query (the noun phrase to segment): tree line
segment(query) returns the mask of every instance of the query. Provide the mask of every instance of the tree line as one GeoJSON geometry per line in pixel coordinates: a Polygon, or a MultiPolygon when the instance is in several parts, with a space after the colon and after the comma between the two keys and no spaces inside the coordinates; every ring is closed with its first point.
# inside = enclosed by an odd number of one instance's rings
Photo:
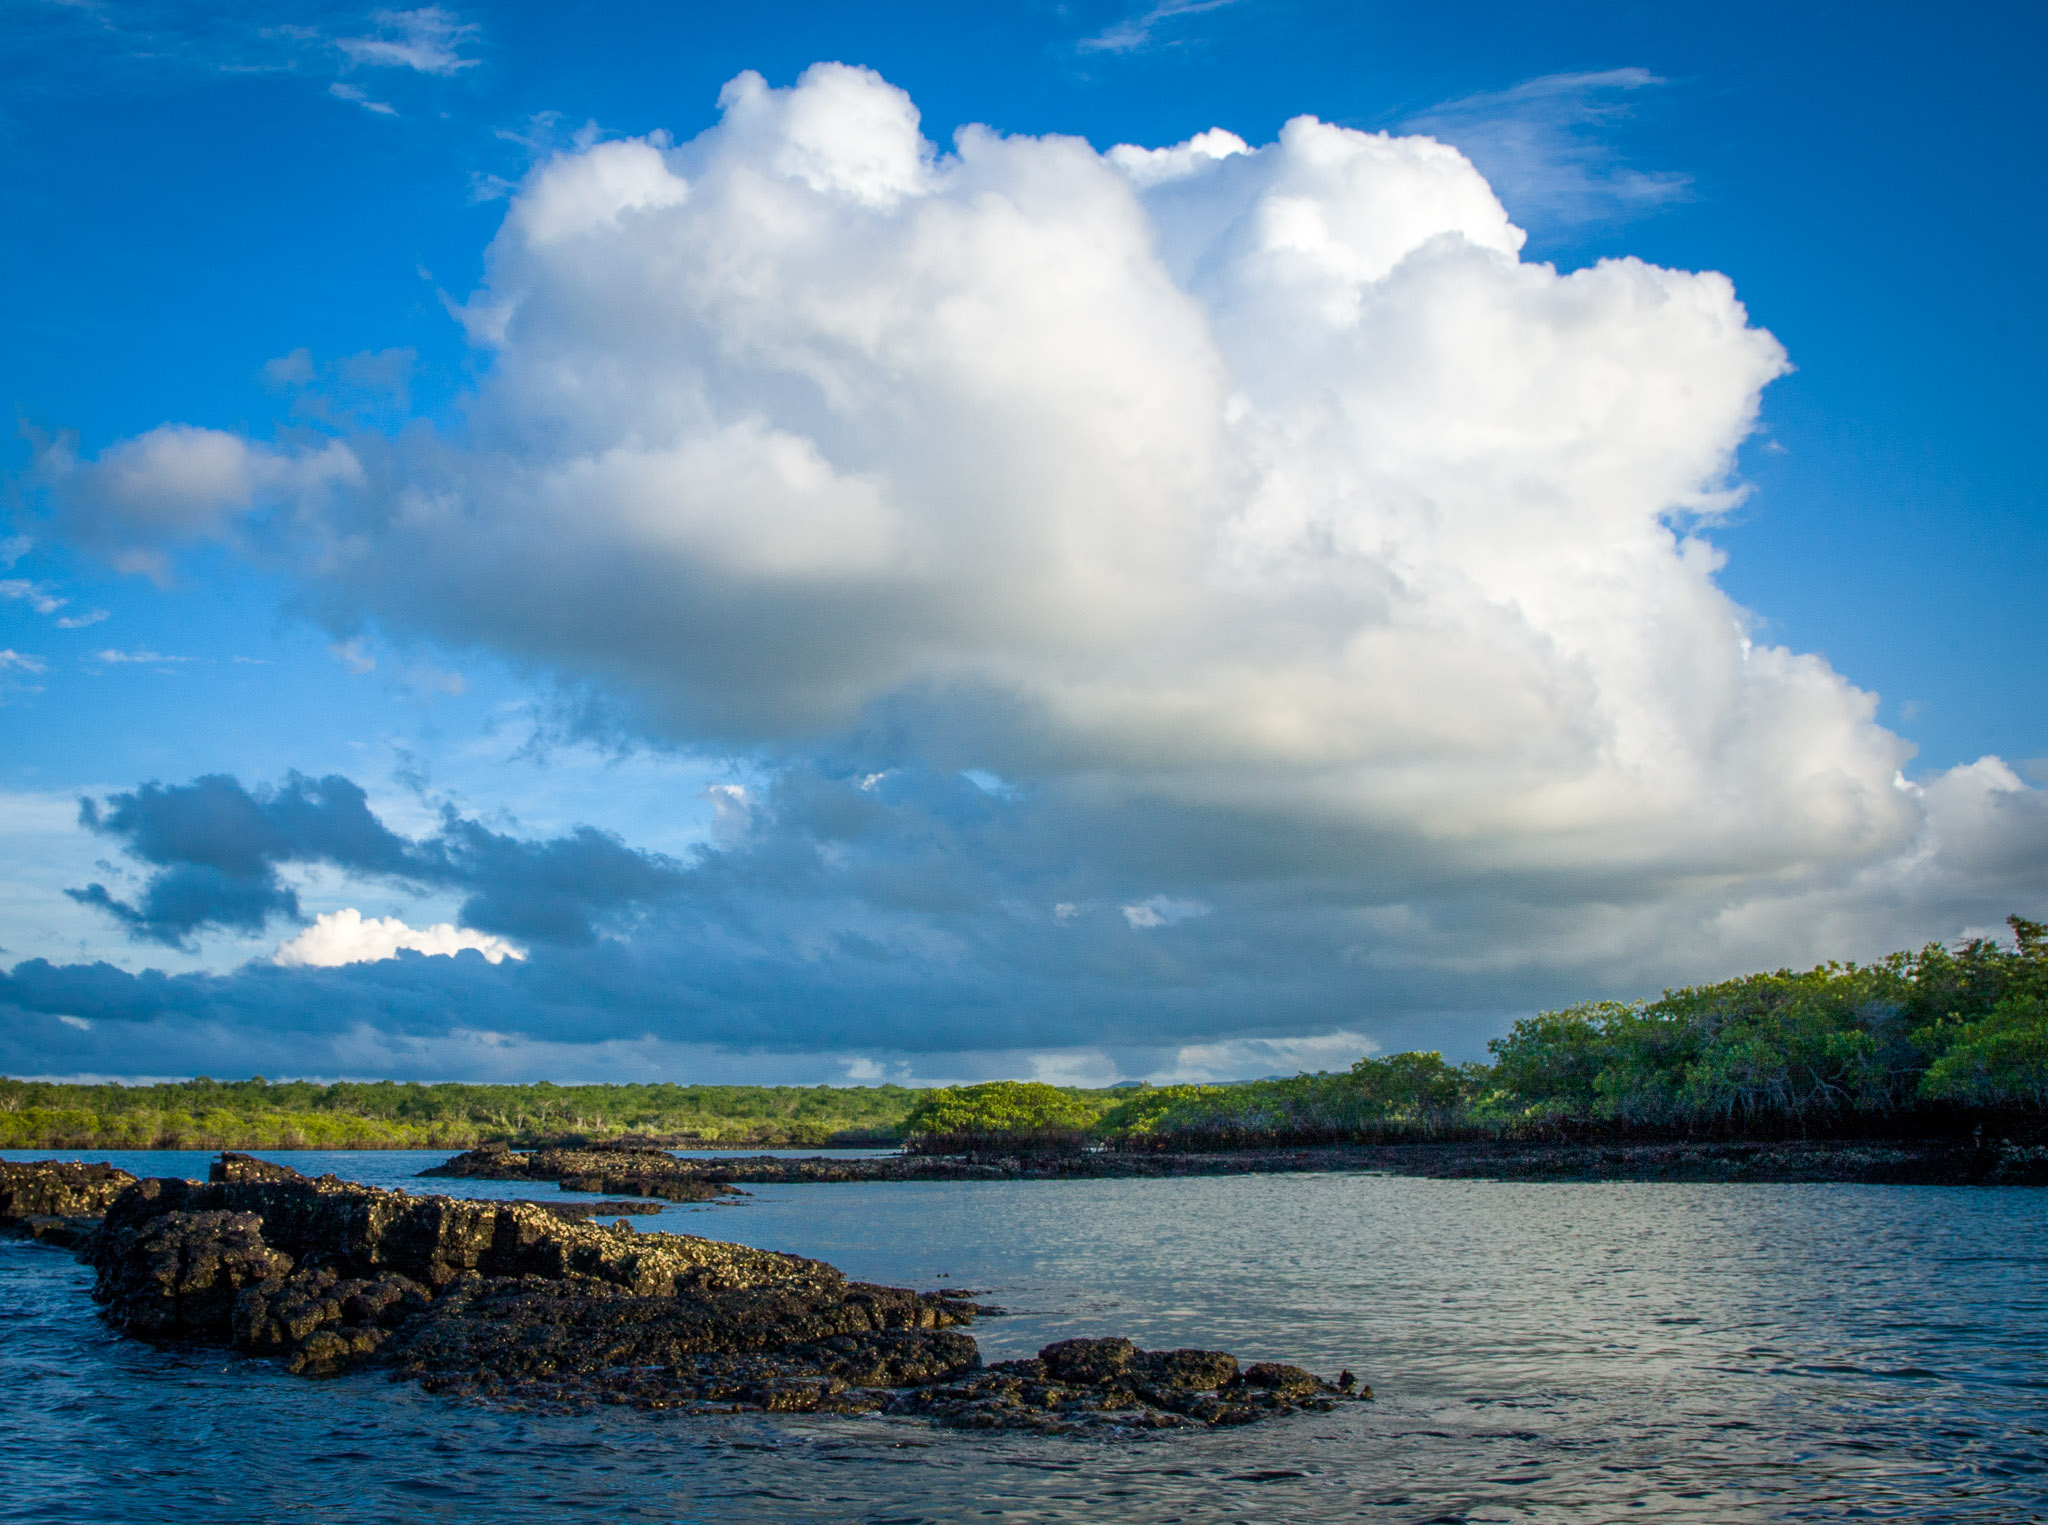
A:
{"type": "Polygon", "coordinates": [[[1489,1045],[1491,1061],[1452,1065],[1435,1052],[1363,1058],[1346,1071],[1232,1084],[1082,1088],[1009,1081],[923,1091],[900,1086],[485,1085],[197,1079],[142,1087],[0,1080],[0,1148],[223,1148],[467,1147],[492,1139],[648,1137],[684,1147],[808,1147],[906,1142],[924,1150],[1035,1143],[1045,1147],[1200,1148],[1265,1143],[1590,1135],[1755,1137],[1909,1135],[1990,1128],[2032,1135],[2048,1123],[2048,925],[2013,916],[2011,947],[1983,938],[1896,954],[1872,964],[1832,963],[1668,991],[1652,1001],[1593,1001],[1523,1019],[1489,1045]]]}
{"type": "Polygon", "coordinates": [[[711,1147],[815,1147],[833,1143],[893,1142],[920,1093],[907,1087],[745,1086],[655,1084],[591,1085],[269,1081],[259,1076],[244,1081],[192,1080],[151,1085],[77,1084],[0,1079],[0,1148],[349,1148],[468,1147],[493,1139],[643,1136],[711,1147]]]}
{"type": "Polygon", "coordinates": [[[1895,954],[1874,964],[1831,963],[1803,972],[1784,970],[1666,992],[1655,1000],[1589,1002],[1523,1019],[1489,1045],[1491,1063],[1448,1064],[1437,1052],[1362,1058],[1347,1071],[1235,1084],[1148,1087],[1107,1097],[1072,1098],[1053,1088],[1006,1082],[928,1094],[906,1121],[907,1132],[933,1147],[1007,1133],[1078,1137],[1118,1147],[1227,1147],[1282,1141],[1303,1143],[1475,1137],[1654,1136],[1766,1137],[1923,1134],[1991,1127],[2031,1133],[2048,1123],[2048,925],[2014,916],[2012,947],[1982,938],[1895,954]]]}

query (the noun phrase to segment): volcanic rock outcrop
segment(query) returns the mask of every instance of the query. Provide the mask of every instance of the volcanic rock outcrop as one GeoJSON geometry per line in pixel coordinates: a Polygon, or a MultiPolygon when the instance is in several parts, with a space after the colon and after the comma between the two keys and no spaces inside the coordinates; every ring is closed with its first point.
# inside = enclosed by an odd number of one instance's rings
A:
{"type": "Polygon", "coordinates": [[[108,1164],[71,1161],[0,1161],[0,1232],[75,1248],[99,1223],[111,1202],[137,1178],[108,1164]]]}
{"type": "MultiPolygon", "coordinates": [[[[224,1155],[206,1181],[77,1178],[76,1191],[119,1189],[79,1253],[98,1272],[94,1293],[118,1329],[147,1339],[223,1344],[314,1376],[374,1365],[437,1390],[550,1406],[605,1402],[687,1409],[904,1413],[962,1427],[1116,1431],[1243,1422],[1292,1409],[1326,1407],[1346,1392],[1290,1367],[1239,1367],[1230,1355],[1199,1351],[1144,1353],[1124,1340],[1062,1341],[1033,1360],[986,1367],[964,1326],[988,1310],[959,1293],[926,1293],[857,1282],[823,1262],[699,1238],[580,1223],[542,1205],[418,1196],[299,1174],[250,1156],[224,1155]]],[[[83,1202],[31,1181],[17,1190],[25,1203],[83,1202]]]]}
{"type": "Polygon", "coordinates": [[[1261,1362],[1241,1370],[1235,1358],[1225,1353],[1192,1349],[1146,1352],[1125,1338],[1068,1339],[1045,1347],[1037,1357],[1000,1363],[907,1392],[893,1405],[896,1412],[925,1415],[957,1429],[1023,1429],[1056,1433],[1103,1429],[1153,1429],[1244,1424],[1298,1408],[1329,1410],[1342,1397],[1370,1397],[1346,1372],[1333,1387],[1300,1367],[1261,1362]]]}
{"type": "Polygon", "coordinates": [[[1137,1147],[1070,1153],[905,1154],[869,1157],[679,1157],[640,1142],[544,1146],[523,1153],[498,1143],[460,1154],[423,1176],[560,1182],[564,1189],[697,1202],[740,1192],[738,1184],[971,1180],[1100,1179],[1374,1170],[1430,1178],[1756,1182],[1844,1181],[1871,1184],[2048,1186],[2048,1145],[1963,1139],[1672,1140],[1668,1141],[1505,1139],[1369,1144],[1259,1145],[1189,1152],[1137,1147]]]}

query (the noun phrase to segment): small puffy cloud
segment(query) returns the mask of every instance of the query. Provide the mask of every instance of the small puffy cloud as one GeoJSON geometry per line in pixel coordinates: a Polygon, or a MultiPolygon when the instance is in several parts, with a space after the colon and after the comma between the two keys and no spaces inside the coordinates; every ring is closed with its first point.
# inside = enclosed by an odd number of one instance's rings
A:
{"type": "Polygon", "coordinates": [[[79,542],[107,556],[120,569],[165,575],[170,548],[196,540],[229,539],[240,517],[254,510],[313,503],[330,490],[363,482],[362,466],[347,444],[337,441],[295,452],[255,444],[225,431],[181,425],[164,425],[111,447],[89,462],[80,459],[67,439],[40,444],[36,472],[50,493],[60,526],[79,542]]]}
{"type": "Polygon", "coordinates": [[[344,665],[352,674],[365,675],[376,669],[377,659],[360,638],[329,644],[329,654],[344,665]]]}
{"type": "Polygon", "coordinates": [[[415,929],[397,917],[365,918],[353,907],[317,916],[312,926],[278,946],[271,961],[281,966],[335,967],[347,964],[396,958],[402,949],[430,956],[452,956],[464,950],[475,950],[493,965],[508,958],[525,960],[526,951],[508,940],[443,923],[415,929]]]}
{"type": "Polygon", "coordinates": [[[1155,895],[1141,902],[1122,906],[1120,911],[1128,925],[1135,930],[1147,930],[1170,926],[1209,913],[1210,907],[1195,901],[1181,900],[1162,895],[1155,895]]]}
{"type": "Polygon", "coordinates": [[[46,660],[38,656],[18,652],[10,648],[0,649],[0,672],[12,671],[39,675],[47,671],[46,660]]]}
{"type": "Polygon", "coordinates": [[[299,347],[282,356],[266,361],[260,371],[266,384],[274,388],[288,388],[309,385],[317,374],[310,350],[304,347],[299,347]]]}

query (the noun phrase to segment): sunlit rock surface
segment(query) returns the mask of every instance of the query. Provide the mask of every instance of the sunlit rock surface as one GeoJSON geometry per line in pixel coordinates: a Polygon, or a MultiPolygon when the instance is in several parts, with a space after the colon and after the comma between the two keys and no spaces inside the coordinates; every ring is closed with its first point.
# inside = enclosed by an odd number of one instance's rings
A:
{"type": "Polygon", "coordinates": [[[820,1261],[700,1238],[586,1224],[543,1204],[462,1200],[385,1191],[230,1153],[214,1164],[207,1182],[45,1172],[23,1177],[16,1196],[30,1205],[92,1205],[108,1195],[103,1220],[81,1239],[80,1254],[98,1273],[93,1293],[117,1329],[145,1339],[224,1345],[313,1377],[373,1366],[439,1391],[547,1407],[611,1403],[660,1408],[905,1414],[959,1427],[1114,1432],[1240,1423],[1364,1394],[1270,1362],[1241,1369],[1232,1355],[1205,1351],[1142,1352],[1125,1339],[1060,1341],[1033,1360],[986,1367],[964,1325],[995,1311],[958,1292],[928,1293],[858,1282],[820,1261]]]}

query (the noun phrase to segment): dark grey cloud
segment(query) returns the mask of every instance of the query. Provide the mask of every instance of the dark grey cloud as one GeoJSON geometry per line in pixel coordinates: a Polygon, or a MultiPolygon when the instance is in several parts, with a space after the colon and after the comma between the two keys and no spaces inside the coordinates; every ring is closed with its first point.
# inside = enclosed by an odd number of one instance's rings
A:
{"type": "MultiPolygon", "coordinates": [[[[1519,1012],[1599,995],[1627,997],[1774,964],[1788,923],[1808,929],[1791,962],[1874,954],[2040,910],[2045,832],[2028,794],[2006,790],[1980,821],[1974,796],[1938,802],[1947,837],[1911,893],[1888,902],[1855,877],[1788,888],[1771,915],[1749,923],[1739,893],[1707,885],[1644,904],[1628,879],[1594,873],[1419,877],[1403,860],[1342,862],[1348,840],[1318,859],[1289,843],[1265,854],[1238,819],[972,780],[955,772],[841,759],[792,763],[763,785],[727,794],[719,837],[684,860],[662,859],[590,830],[529,842],[454,816],[417,840],[388,831],[347,779],[294,780],[267,792],[222,779],[134,791],[96,807],[160,871],[165,902],[188,874],[248,886],[297,856],[397,867],[393,877],[467,891],[466,922],[525,935],[556,924],[523,962],[411,954],[335,968],[282,968],[260,961],[226,973],[176,975],[31,960],[0,976],[0,1072],[48,1074],[300,1073],[445,1077],[843,1077],[846,1056],[871,1056],[929,1079],[1030,1071],[1034,1055],[1092,1052],[1113,1073],[1148,1075],[1197,1064],[1249,1074],[1290,1068],[1294,1041],[1336,1034],[1358,1049],[1423,1047],[1471,1058],[1519,1012]],[[1708,952],[1675,960],[1673,931],[1718,909],[1725,938],[1708,952]]],[[[140,917],[156,904],[154,880],[130,911],[140,917]]]]}
{"type": "Polygon", "coordinates": [[[117,918],[137,940],[189,948],[195,935],[211,928],[259,933],[271,920],[300,920],[298,897],[279,872],[287,864],[318,864],[418,888],[466,891],[463,920],[480,930],[541,942],[588,944],[606,914],[658,898],[678,887],[680,867],[669,859],[631,849],[611,835],[584,826],[556,839],[534,841],[501,834],[448,809],[436,834],[417,840],[393,832],[371,811],[364,789],[339,774],[316,779],[293,773],[281,786],[252,790],[228,775],[207,775],[181,786],[152,782],[104,801],[82,800],[81,825],[121,841],[128,854],[153,869],[135,901],[123,901],[98,882],[66,893],[117,918]]]}

